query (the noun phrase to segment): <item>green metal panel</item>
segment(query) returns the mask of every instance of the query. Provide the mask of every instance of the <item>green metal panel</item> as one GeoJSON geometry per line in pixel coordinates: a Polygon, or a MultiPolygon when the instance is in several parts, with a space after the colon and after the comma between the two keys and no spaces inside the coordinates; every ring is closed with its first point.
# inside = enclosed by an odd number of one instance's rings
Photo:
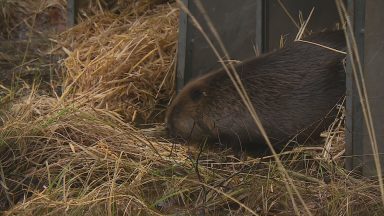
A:
{"type": "MultiPolygon", "coordinates": [[[[383,23],[384,17],[383,11],[384,7],[384,0],[367,0],[365,7],[365,21],[364,52],[364,72],[366,84],[369,103],[371,110],[374,128],[380,154],[384,153],[384,90],[383,86],[384,82],[384,27],[383,23]]],[[[364,149],[364,161],[363,174],[366,176],[376,175],[375,165],[373,160],[370,140],[368,137],[367,127],[365,125],[362,132],[362,137],[364,149]]],[[[382,168],[384,157],[380,156],[382,168]]]]}
{"type": "Polygon", "coordinates": [[[298,28],[295,23],[300,26],[299,14],[301,13],[303,19],[307,19],[312,9],[315,9],[306,28],[307,29],[314,32],[335,27],[339,20],[339,17],[334,0],[280,0],[282,1],[274,0],[269,0],[266,7],[267,11],[266,19],[268,24],[267,30],[268,40],[266,43],[266,50],[273,50],[279,47],[280,37],[283,36],[289,41],[293,40],[298,32],[298,28]],[[295,20],[294,23],[291,19],[295,20]]]}
{"type": "MultiPolygon", "coordinates": [[[[369,104],[372,116],[372,121],[380,155],[384,154],[384,91],[383,87],[384,79],[384,29],[382,23],[384,16],[381,9],[384,8],[384,1],[380,0],[348,0],[349,10],[349,16],[352,20],[356,40],[361,60],[369,104]]],[[[361,104],[350,63],[347,69],[347,95],[346,144],[346,153],[347,157],[346,164],[347,168],[361,173],[366,176],[372,176],[376,175],[376,167],[374,162],[371,144],[368,134],[367,126],[365,122],[361,104]]],[[[383,156],[380,156],[381,163],[381,167],[384,167],[383,156]]]]}
{"type": "MultiPolygon", "coordinates": [[[[363,120],[362,108],[361,107],[360,100],[353,77],[352,68],[349,61],[347,62],[346,91],[346,128],[345,132],[346,142],[346,168],[352,170],[359,172],[362,172],[362,165],[363,161],[362,155],[364,154],[362,142],[363,120]]],[[[349,16],[353,25],[354,31],[354,35],[357,43],[361,61],[364,62],[364,56],[363,52],[364,48],[364,35],[365,13],[365,0],[348,0],[348,10],[349,16]]]]}
{"type": "MultiPolygon", "coordinates": [[[[229,59],[234,60],[243,60],[251,56],[256,56],[255,50],[261,49],[261,38],[257,35],[261,33],[262,15],[261,0],[244,0],[240,1],[226,0],[210,0],[208,1],[200,0],[217,30],[229,53],[229,59]]],[[[178,64],[177,73],[177,83],[178,89],[182,88],[186,82],[208,71],[221,67],[220,63],[210,47],[202,35],[193,25],[191,21],[184,12],[181,12],[180,19],[178,64]]],[[[212,42],[217,47],[217,42],[212,35],[210,30],[207,26],[205,19],[197,7],[194,0],[183,0],[184,3],[202,26],[205,32],[209,35],[212,42]]],[[[223,59],[227,58],[222,52],[223,59]]]]}

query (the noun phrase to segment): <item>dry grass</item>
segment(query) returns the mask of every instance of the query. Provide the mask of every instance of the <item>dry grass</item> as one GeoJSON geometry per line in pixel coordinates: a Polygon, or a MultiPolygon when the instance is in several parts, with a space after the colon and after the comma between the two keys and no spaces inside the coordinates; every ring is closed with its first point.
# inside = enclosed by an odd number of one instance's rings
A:
{"type": "Polygon", "coordinates": [[[151,122],[159,119],[163,120],[163,112],[173,91],[177,32],[178,12],[175,8],[166,5],[157,8],[138,18],[129,14],[120,16],[108,13],[99,14],[82,23],[62,35],[63,47],[69,56],[64,62],[67,72],[64,95],[66,98],[69,94],[76,100],[86,100],[87,104],[96,108],[110,110],[120,114],[129,121],[136,121],[144,123],[151,122]]]}
{"type": "MultiPolygon", "coordinates": [[[[249,158],[244,161],[238,161],[227,152],[200,151],[179,145],[174,145],[158,137],[147,136],[148,131],[137,130],[117,117],[114,112],[82,106],[78,108],[70,104],[62,105],[59,99],[43,96],[37,96],[32,94],[14,105],[3,116],[4,124],[1,131],[1,175],[6,177],[2,184],[1,203],[20,202],[4,214],[12,215],[55,215],[59,214],[80,215],[151,215],[175,213],[193,215],[203,211],[210,215],[232,214],[237,215],[250,215],[252,211],[261,215],[275,214],[290,215],[294,213],[280,176],[275,163],[268,158],[260,159],[249,158]],[[25,197],[28,191],[32,197],[25,197]]],[[[281,156],[284,164],[311,211],[317,215],[342,215],[352,213],[358,215],[372,212],[383,213],[383,209],[380,203],[380,194],[374,181],[356,178],[340,167],[341,159],[328,161],[321,157],[321,148],[298,148],[281,156]]]]}
{"type": "MultiPolygon", "coordinates": [[[[164,215],[170,214],[185,215],[294,215],[294,209],[276,164],[271,157],[247,159],[240,161],[233,157],[229,151],[222,152],[177,145],[163,138],[162,126],[145,129],[136,129],[131,122],[159,122],[166,105],[172,96],[177,34],[177,11],[173,6],[161,5],[138,16],[130,14],[115,15],[105,11],[90,18],[61,36],[57,42],[67,55],[62,64],[65,74],[60,94],[42,95],[37,86],[26,85],[10,93],[0,88],[2,95],[14,94],[16,98],[9,103],[3,102],[0,117],[0,210],[5,215],[164,215]]],[[[384,208],[381,204],[378,182],[357,176],[343,169],[343,110],[331,131],[323,134],[328,138],[325,146],[311,147],[300,147],[279,156],[311,212],[315,215],[383,215],[384,208]]],[[[298,206],[301,211],[304,215],[303,206],[298,206]]]]}

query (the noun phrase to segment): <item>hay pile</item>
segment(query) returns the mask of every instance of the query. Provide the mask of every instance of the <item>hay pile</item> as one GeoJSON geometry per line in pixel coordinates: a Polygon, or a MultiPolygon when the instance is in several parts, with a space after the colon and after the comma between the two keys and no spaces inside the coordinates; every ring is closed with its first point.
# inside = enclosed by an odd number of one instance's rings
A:
{"type": "MultiPolygon", "coordinates": [[[[62,90],[43,95],[36,86],[23,86],[27,90],[11,92],[17,96],[9,103],[2,103],[0,117],[0,211],[5,215],[160,215],[166,214],[187,215],[294,215],[294,209],[275,162],[269,158],[249,158],[242,162],[232,156],[230,152],[205,151],[174,144],[155,134],[161,133],[161,129],[136,129],[131,122],[157,122],[173,94],[173,86],[177,32],[177,10],[174,5],[160,5],[138,16],[130,13],[118,15],[105,11],[92,17],[60,36],[57,42],[68,56],[61,62],[63,70],[62,90]]],[[[384,208],[381,204],[377,181],[356,178],[340,166],[342,162],[340,145],[342,133],[337,132],[327,146],[326,155],[323,147],[299,148],[281,155],[283,162],[298,190],[306,202],[306,207],[315,215],[384,214],[384,208]]],[[[304,206],[294,197],[300,213],[304,214],[304,206]]],[[[334,131],[341,131],[337,120],[334,131]]]]}
{"type": "Polygon", "coordinates": [[[178,10],[165,5],[148,12],[139,18],[133,15],[118,15],[107,13],[97,15],[80,24],[62,35],[63,47],[67,52],[68,56],[64,63],[67,70],[64,96],[69,96],[77,100],[85,100],[87,104],[99,109],[107,109],[120,114],[128,121],[145,123],[164,120],[163,114],[174,88],[175,60],[178,19],[178,10]]]}

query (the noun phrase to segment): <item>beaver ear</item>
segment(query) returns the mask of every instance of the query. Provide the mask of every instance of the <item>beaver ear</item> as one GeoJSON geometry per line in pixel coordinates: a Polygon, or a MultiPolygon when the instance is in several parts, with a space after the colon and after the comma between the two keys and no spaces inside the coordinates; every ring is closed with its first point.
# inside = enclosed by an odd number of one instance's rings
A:
{"type": "Polygon", "coordinates": [[[191,91],[190,96],[193,101],[196,101],[201,99],[202,97],[207,96],[207,93],[204,91],[199,89],[195,89],[191,91]]]}

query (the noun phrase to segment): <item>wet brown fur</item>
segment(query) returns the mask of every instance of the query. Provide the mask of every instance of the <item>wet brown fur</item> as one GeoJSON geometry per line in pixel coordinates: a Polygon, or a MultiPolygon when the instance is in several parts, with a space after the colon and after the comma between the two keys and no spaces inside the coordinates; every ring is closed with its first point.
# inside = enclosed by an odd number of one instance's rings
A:
{"type": "MultiPolygon", "coordinates": [[[[247,60],[235,67],[271,141],[277,148],[281,147],[294,136],[301,132],[299,137],[317,139],[320,133],[329,125],[333,118],[324,118],[335,113],[330,112],[345,93],[345,74],[342,62],[346,55],[319,46],[302,42],[294,42],[286,47],[262,56],[247,60]]],[[[205,75],[190,82],[184,87],[168,108],[166,119],[167,128],[171,136],[178,136],[187,141],[191,140],[199,142],[208,136],[210,144],[221,144],[232,147],[237,150],[258,151],[266,148],[264,139],[261,135],[256,125],[241,100],[226,72],[222,69],[205,75]]],[[[343,51],[345,51],[345,39],[342,31],[335,31],[316,34],[305,39],[314,42],[343,51]]]]}

